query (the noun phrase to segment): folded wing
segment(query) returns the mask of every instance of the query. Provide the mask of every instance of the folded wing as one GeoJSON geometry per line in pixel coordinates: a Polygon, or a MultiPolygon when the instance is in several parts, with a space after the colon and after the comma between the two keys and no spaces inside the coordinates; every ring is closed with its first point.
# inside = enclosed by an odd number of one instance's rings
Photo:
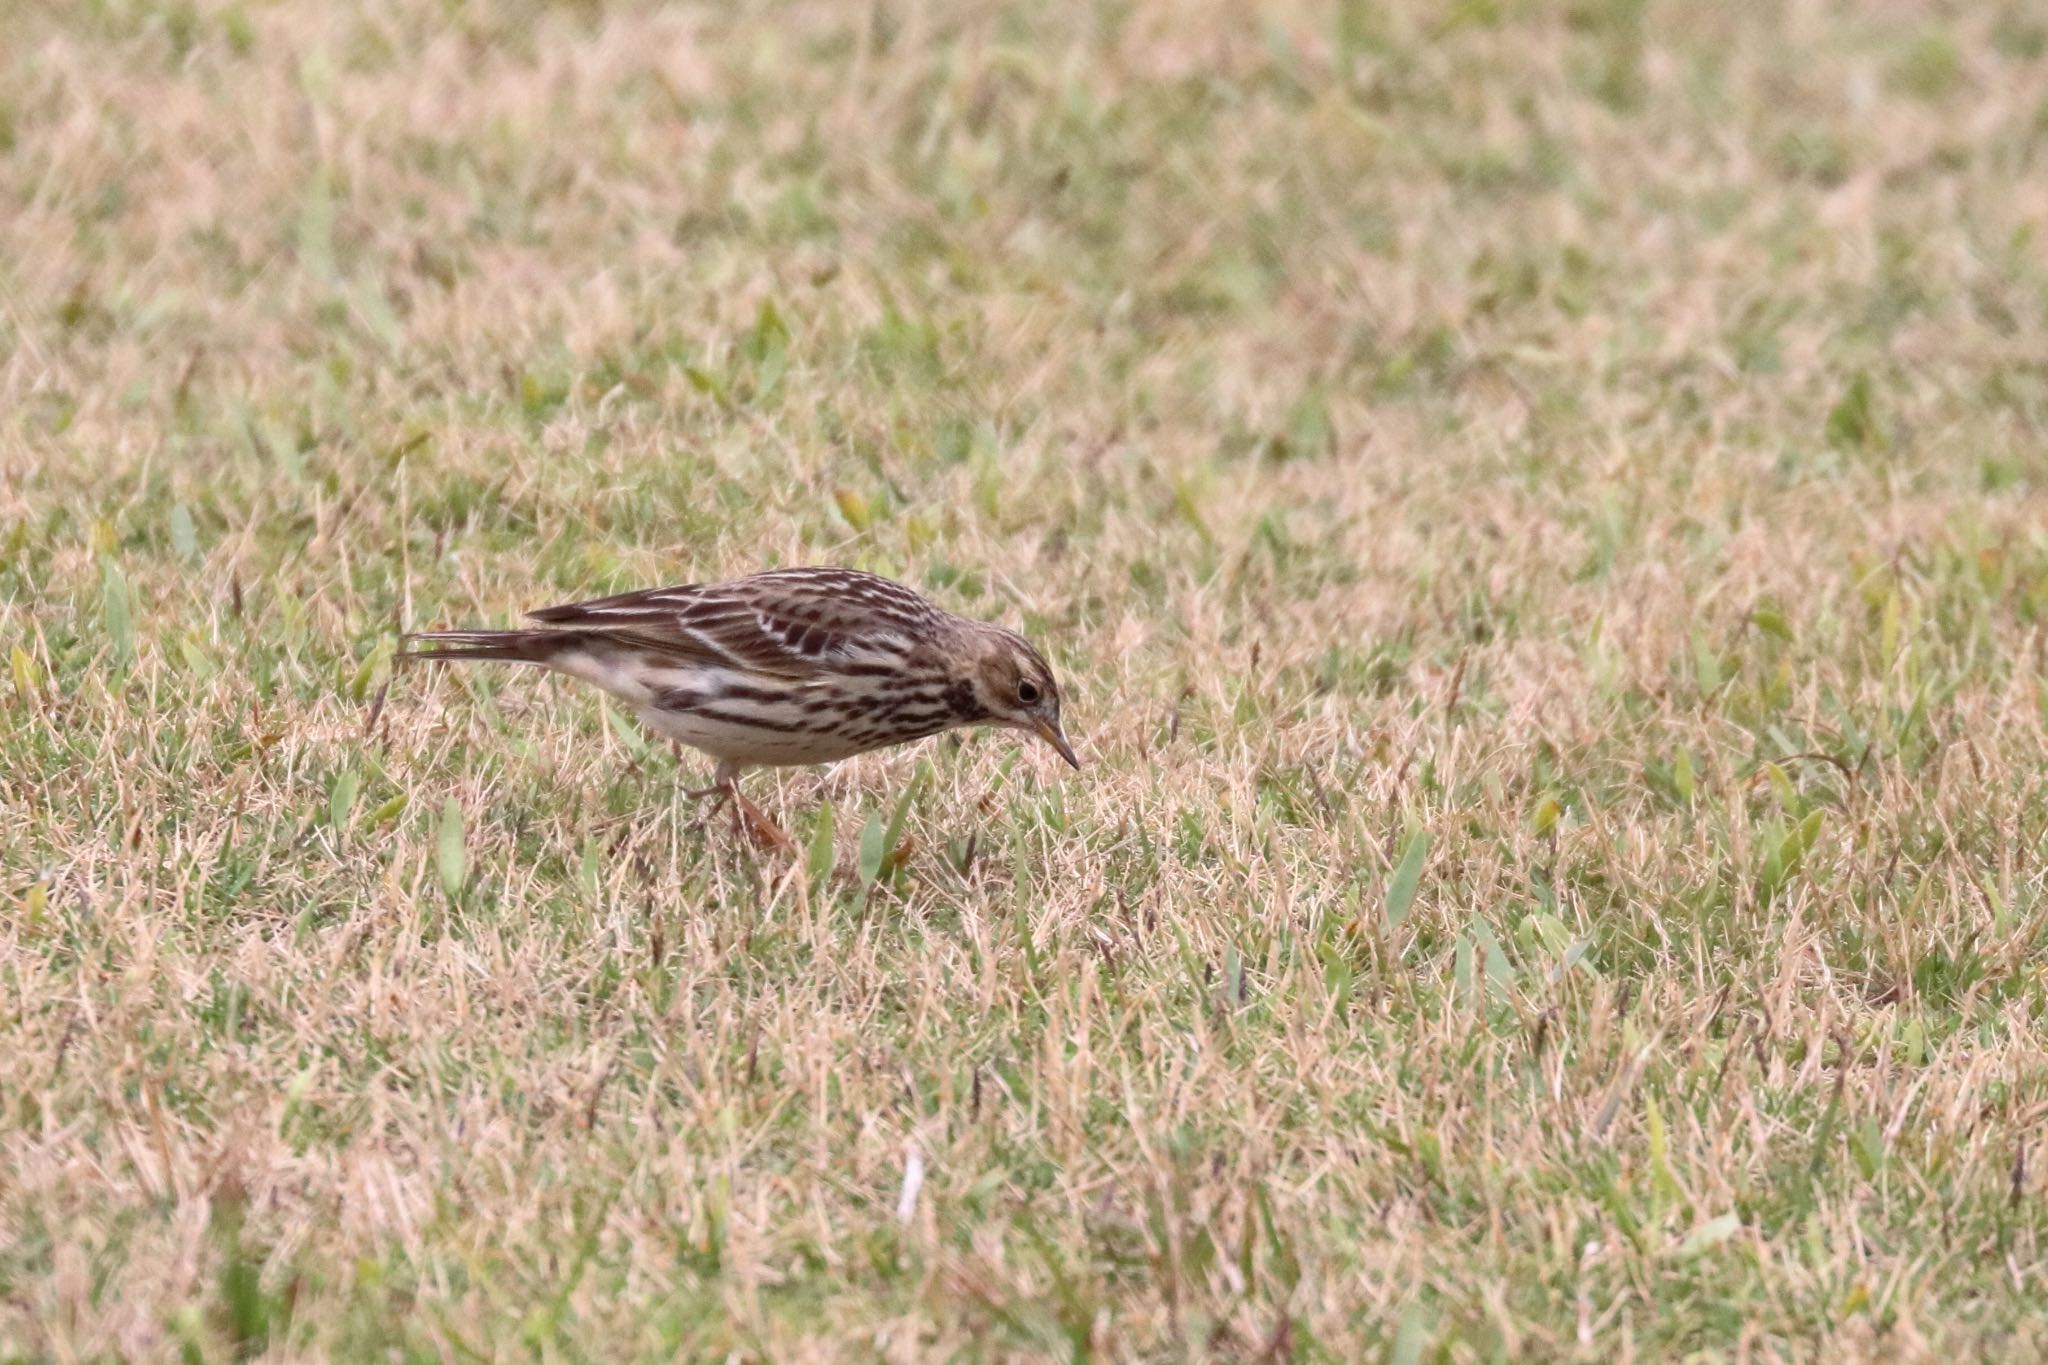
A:
{"type": "Polygon", "coordinates": [[[676,585],[546,608],[529,614],[544,625],[599,632],[686,659],[769,675],[812,676],[820,670],[858,672],[870,667],[899,667],[940,612],[915,592],[880,577],[845,569],[774,570],[725,583],[676,585]]]}

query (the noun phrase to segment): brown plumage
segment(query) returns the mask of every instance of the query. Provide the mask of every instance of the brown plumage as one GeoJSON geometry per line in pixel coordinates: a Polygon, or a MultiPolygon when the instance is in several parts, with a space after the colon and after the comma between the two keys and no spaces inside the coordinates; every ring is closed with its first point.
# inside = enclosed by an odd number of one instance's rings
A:
{"type": "Polygon", "coordinates": [[[998,725],[1038,735],[1078,769],[1080,765],[1062,731],[1058,688],[1047,663],[1027,641],[1010,631],[945,612],[903,584],[841,567],[771,570],[732,581],[656,588],[530,612],[537,629],[423,632],[401,657],[430,660],[493,660],[531,663],[589,681],[624,701],[653,730],[718,760],[712,792],[737,797],[737,777],[745,767],[829,762],[967,725],[998,725]]]}

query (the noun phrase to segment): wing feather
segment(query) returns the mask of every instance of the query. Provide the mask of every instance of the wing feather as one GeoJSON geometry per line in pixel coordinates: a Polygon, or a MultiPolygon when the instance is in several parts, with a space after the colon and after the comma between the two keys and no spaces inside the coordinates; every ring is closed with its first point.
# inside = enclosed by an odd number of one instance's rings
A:
{"type": "Polygon", "coordinates": [[[854,671],[902,662],[945,616],[911,589],[871,574],[837,568],[775,570],[724,583],[674,585],[550,607],[528,613],[532,619],[548,625],[599,631],[616,638],[684,658],[770,675],[794,676],[842,668],[854,671]]]}

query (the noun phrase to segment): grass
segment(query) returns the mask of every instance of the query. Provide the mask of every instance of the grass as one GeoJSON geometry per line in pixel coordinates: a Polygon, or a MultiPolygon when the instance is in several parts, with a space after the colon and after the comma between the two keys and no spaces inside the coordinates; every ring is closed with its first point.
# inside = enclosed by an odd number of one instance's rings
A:
{"type": "Polygon", "coordinates": [[[1607,0],[1240,6],[228,4],[9,5],[0,113],[0,1166],[0,1359],[456,1358],[1908,1359],[2040,1356],[2044,1256],[2048,561],[2048,28],[2029,4],[1703,6],[1607,0]],[[706,769],[647,742],[587,691],[518,673],[392,673],[396,628],[503,620],[561,598],[807,560],[876,568],[1033,634],[1065,676],[1086,773],[992,735],[754,779],[805,854],[759,856],[674,798],[706,769]]]}

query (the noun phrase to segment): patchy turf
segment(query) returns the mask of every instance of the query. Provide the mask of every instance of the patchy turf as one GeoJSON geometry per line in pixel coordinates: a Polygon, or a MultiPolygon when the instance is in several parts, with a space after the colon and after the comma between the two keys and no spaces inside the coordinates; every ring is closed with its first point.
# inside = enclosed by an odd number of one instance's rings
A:
{"type": "Polygon", "coordinates": [[[2048,23],[2031,4],[1710,6],[1595,0],[1281,7],[1254,21],[1233,4],[645,6],[99,2],[10,8],[0,87],[0,1059],[0,1358],[897,1358],[1012,1356],[1358,1360],[2039,1357],[2043,1330],[2048,593],[2048,23]],[[753,781],[807,851],[794,863],[757,854],[674,798],[704,776],[575,686],[517,673],[391,673],[397,627],[499,621],[560,598],[806,560],[872,567],[1035,635],[1064,674],[1087,772],[989,736],[753,781]]]}

